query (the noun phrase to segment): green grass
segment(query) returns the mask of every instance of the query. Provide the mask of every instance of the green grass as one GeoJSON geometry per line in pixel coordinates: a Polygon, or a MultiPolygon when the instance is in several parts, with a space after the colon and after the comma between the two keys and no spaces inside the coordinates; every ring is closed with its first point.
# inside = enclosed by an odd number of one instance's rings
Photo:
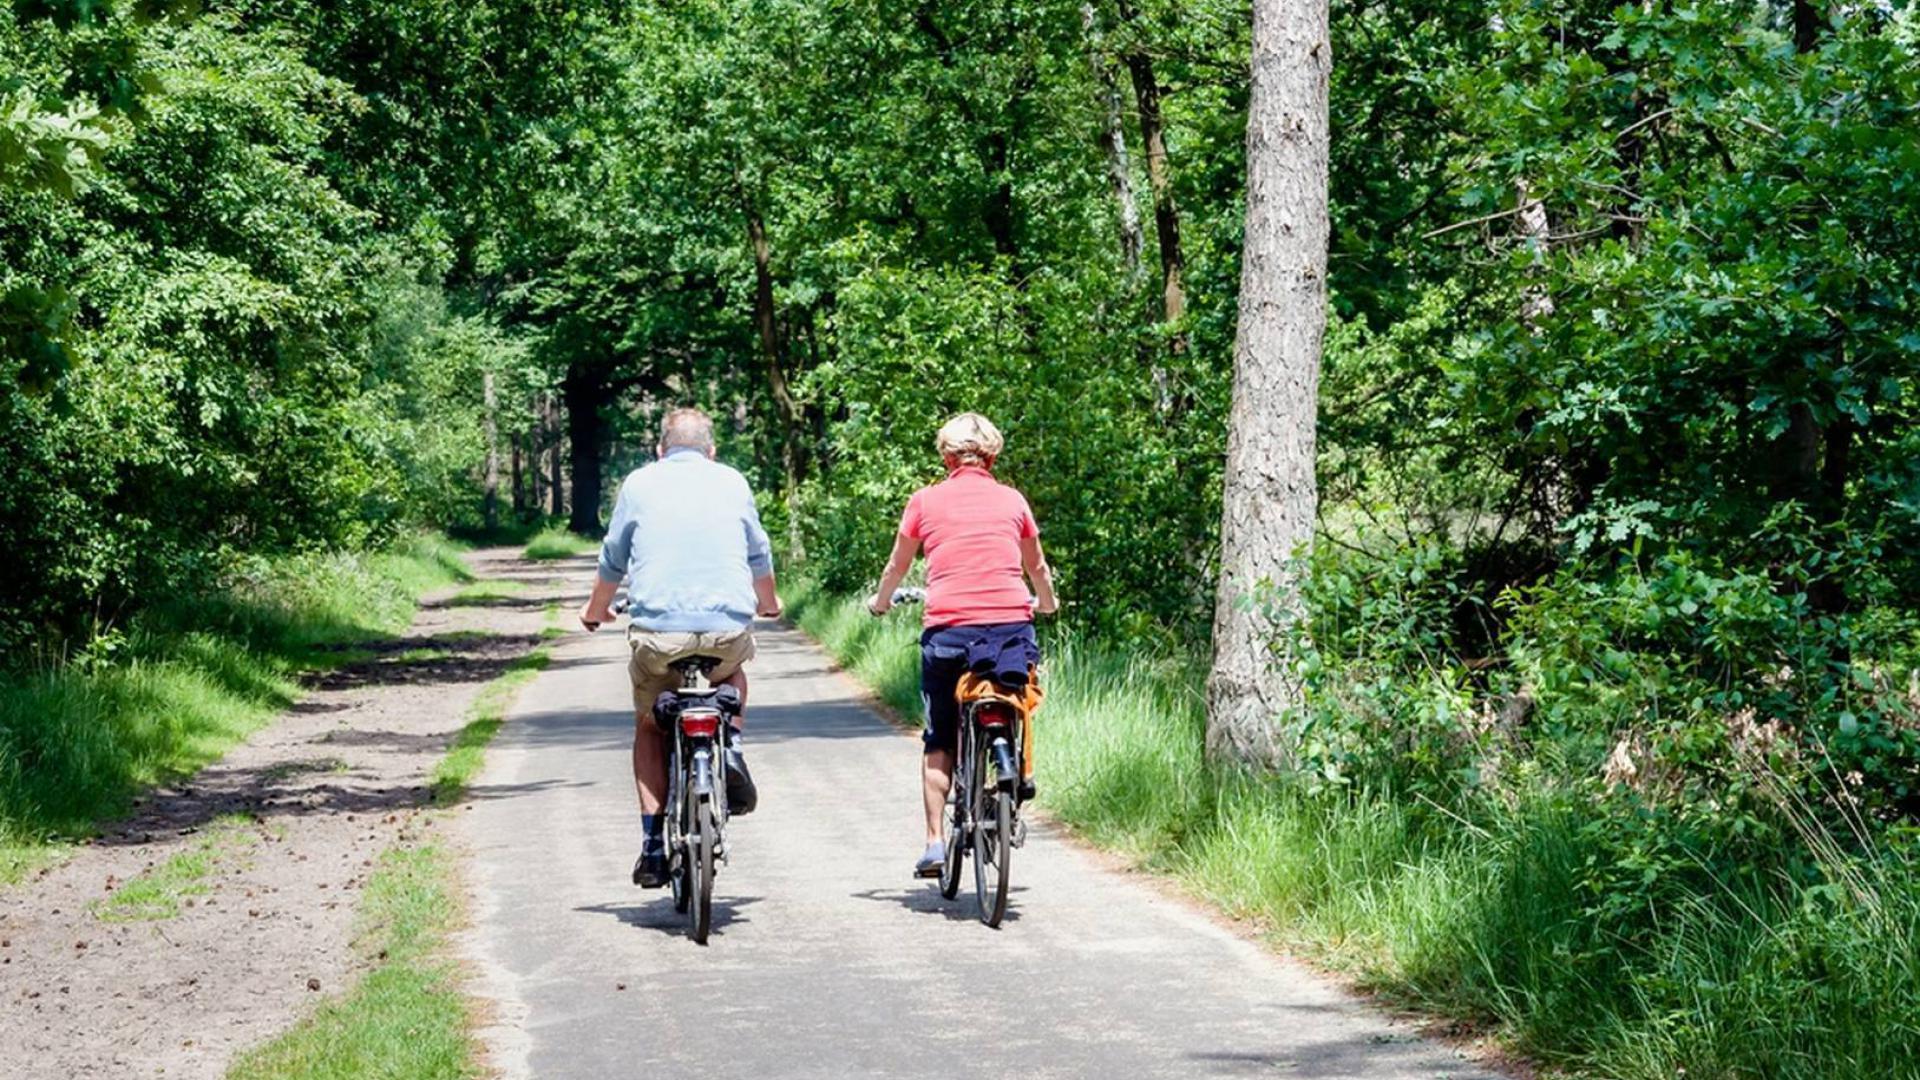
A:
{"type": "Polygon", "coordinates": [[[542,646],[514,661],[482,690],[472,709],[471,718],[456,736],[446,756],[436,766],[429,781],[434,805],[450,805],[460,799],[483,763],[485,749],[503,724],[506,711],[521,688],[548,666],[551,650],[542,646]]]}
{"type": "Polygon", "coordinates": [[[523,558],[538,561],[554,561],[588,554],[598,549],[598,542],[558,527],[549,527],[536,535],[527,543],[523,552],[523,558]]]}
{"type": "Polygon", "coordinates": [[[206,833],[186,850],[121,885],[110,896],[92,905],[95,916],[105,922],[157,921],[179,915],[184,898],[202,895],[211,890],[207,880],[215,870],[243,858],[260,837],[253,820],[239,814],[218,819],[206,833]]]}
{"type": "MultiPolygon", "coordinates": [[[[358,947],[376,966],[346,993],[328,1001],[288,1032],[243,1056],[228,1073],[229,1080],[357,1080],[364,1076],[398,1080],[451,1080],[482,1075],[467,1001],[461,991],[456,967],[446,958],[448,939],[460,922],[452,860],[437,847],[399,847],[384,853],[362,901],[358,947]]],[[[496,734],[515,695],[548,664],[549,650],[543,646],[517,659],[481,691],[471,710],[471,717],[431,775],[432,800],[437,807],[456,803],[482,765],[485,747],[496,734]]],[[[549,625],[559,618],[559,605],[546,607],[549,625]]]]}
{"type": "Polygon", "coordinates": [[[485,606],[494,601],[511,598],[525,591],[526,585],[522,582],[500,579],[484,579],[467,585],[452,596],[449,602],[452,606],[485,606]]]}
{"type": "Polygon", "coordinates": [[[418,647],[399,652],[390,657],[390,662],[398,664],[424,664],[449,659],[453,653],[447,648],[418,647]]]}
{"type": "Polygon", "coordinates": [[[437,846],[399,847],[383,854],[367,886],[358,915],[360,926],[356,947],[375,967],[348,992],[325,1002],[290,1031],[242,1056],[227,1073],[230,1080],[358,1080],[372,1076],[400,1080],[452,1080],[482,1075],[470,1033],[471,1019],[453,964],[445,958],[448,938],[461,917],[451,857],[437,846]]]}
{"type": "MultiPolygon", "coordinates": [[[[1509,802],[1462,822],[1428,804],[1375,793],[1316,794],[1296,783],[1213,769],[1202,757],[1204,665],[1184,657],[1150,660],[1056,636],[1048,645],[1047,701],[1035,725],[1042,805],[1083,836],[1178,879],[1230,912],[1258,921],[1280,943],[1344,973],[1394,1003],[1467,1021],[1542,1062],[1582,1075],[1647,1080],[1676,1077],[1920,1077],[1920,862],[1895,854],[1859,864],[1823,864],[1818,852],[1782,852],[1782,860],[1827,868],[1830,886],[1812,889],[1782,881],[1738,884],[1705,879],[1658,908],[1601,914],[1579,884],[1596,860],[1615,859],[1582,791],[1540,782],[1516,787],[1509,802]]],[[[856,598],[825,596],[802,579],[785,583],[793,618],[904,716],[918,714],[916,623],[910,616],[873,620],[856,598]]]]}
{"type": "Polygon", "coordinates": [[[403,631],[422,592],[469,578],[456,547],[443,540],[420,536],[390,551],[371,554],[295,556],[259,563],[219,594],[156,607],[67,662],[0,680],[0,883],[15,880],[57,853],[61,841],[88,835],[96,823],[125,813],[135,792],[194,773],[296,700],[298,672],[337,665],[366,655],[350,646],[403,631]]]}

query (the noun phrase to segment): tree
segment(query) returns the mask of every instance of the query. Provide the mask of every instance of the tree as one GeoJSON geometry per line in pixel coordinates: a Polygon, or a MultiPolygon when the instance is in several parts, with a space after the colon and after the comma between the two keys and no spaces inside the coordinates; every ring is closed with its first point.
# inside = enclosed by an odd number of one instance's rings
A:
{"type": "Polygon", "coordinates": [[[1298,572],[1291,559],[1311,540],[1316,511],[1315,433],[1320,365],[1327,307],[1330,40],[1327,0],[1255,0],[1253,11],[1252,85],[1247,128],[1246,224],[1221,527],[1221,569],[1214,622],[1214,664],[1208,687],[1207,745],[1211,753],[1260,764],[1278,764],[1289,756],[1277,736],[1276,717],[1300,696],[1284,661],[1284,643],[1300,613],[1298,572]]]}

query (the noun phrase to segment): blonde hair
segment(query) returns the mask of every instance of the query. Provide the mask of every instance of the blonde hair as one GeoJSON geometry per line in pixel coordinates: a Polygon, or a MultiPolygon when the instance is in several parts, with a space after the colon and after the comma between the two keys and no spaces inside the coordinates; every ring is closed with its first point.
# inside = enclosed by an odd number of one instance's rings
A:
{"type": "Polygon", "coordinates": [[[660,437],[660,448],[663,453],[678,448],[691,448],[710,452],[714,447],[713,423],[707,415],[697,408],[684,407],[671,410],[663,419],[660,437]]]}
{"type": "Polygon", "coordinates": [[[944,460],[956,460],[960,463],[990,467],[1004,449],[1004,438],[992,422],[982,415],[974,412],[963,412],[948,420],[940,429],[936,438],[936,448],[944,460]]]}

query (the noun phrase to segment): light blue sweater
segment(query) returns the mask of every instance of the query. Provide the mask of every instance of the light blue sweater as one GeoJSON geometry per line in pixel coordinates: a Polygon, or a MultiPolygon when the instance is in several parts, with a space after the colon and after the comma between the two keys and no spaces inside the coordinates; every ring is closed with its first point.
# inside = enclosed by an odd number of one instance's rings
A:
{"type": "Polygon", "coordinates": [[[604,583],[626,583],[633,626],[654,631],[721,632],[744,628],[752,621],[756,606],[753,581],[773,574],[771,549],[747,481],[733,468],[714,462],[698,450],[679,449],[635,471],[622,483],[599,559],[599,576],[604,583]]]}

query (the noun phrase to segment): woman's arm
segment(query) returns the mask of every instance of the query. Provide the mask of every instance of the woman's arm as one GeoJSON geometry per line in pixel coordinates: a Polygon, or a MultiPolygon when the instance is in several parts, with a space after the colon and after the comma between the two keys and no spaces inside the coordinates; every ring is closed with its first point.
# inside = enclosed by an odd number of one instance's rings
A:
{"type": "Polygon", "coordinates": [[[1035,591],[1037,614],[1054,614],[1058,609],[1058,600],[1054,590],[1050,567],[1047,563],[1038,536],[1021,538],[1020,545],[1023,568],[1035,591]]]}
{"type": "Polygon", "coordinates": [[[874,597],[869,600],[869,610],[876,616],[885,614],[892,607],[892,595],[906,577],[921,546],[921,540],[903,535],[898,535],[874,597]]]}

